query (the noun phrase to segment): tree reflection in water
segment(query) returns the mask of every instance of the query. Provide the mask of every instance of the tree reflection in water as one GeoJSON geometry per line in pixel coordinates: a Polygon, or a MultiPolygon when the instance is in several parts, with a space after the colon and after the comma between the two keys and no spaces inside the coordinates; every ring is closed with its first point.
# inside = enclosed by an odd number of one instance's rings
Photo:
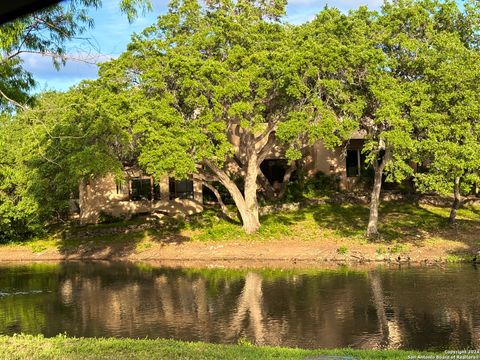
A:
{"type": "Polygon", "coordinates": [[[307,270],[272,270],[172,269],[120,263],[76,263],[56,265],[6,266],[0,268],[0,333],[7,334],[22,332],[51,336],[64,332],[72,336],[160,337],[221,343],[236,343],[241,337],[261,346],[265,344],[311,348],[327,347],[435,349],[480,347],[480,292],[478,271],[470,266],[454,266],[443,269],[416,268],[363,270],[343,269],[337,271],[307,270]]]}

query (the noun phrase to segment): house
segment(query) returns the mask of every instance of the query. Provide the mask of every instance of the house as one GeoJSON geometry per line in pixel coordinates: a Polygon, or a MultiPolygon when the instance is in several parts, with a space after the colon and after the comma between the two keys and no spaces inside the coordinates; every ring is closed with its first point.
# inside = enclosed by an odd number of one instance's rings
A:
{"type": "Polygon", "coordinates": [[[365,168],[365,156],[362,152],[365,135],[363,132],[355,132],[346,143],[332,150],[327,149],[321,141],[317,141],[312,147],[311,153],[312,157],[311,164],[306,163],[309,175],[313,175],[318,172],[320,172],[326,175],[337,177],[340,190],[355,190],[359,185],[359,178],[365,168]]]}
{"type": "Polygon", "coordinates": [[[191,214],[203,211],[203,205],[202,185],[192,180],[178,180],[167,177],[155,181],[152,176],[148,176],[135,169],[125,169],[123,179],[119,179],[112,175],[82,182],[79,186],[79,197],[80,219],[81,223],[97,223],[102,215],[116,217],[127,217],[133,214],[149,213],[156,211],[172,215],[180,213],[191,214]]]}
{"type": "MultiPolygon", "coordinates": [[[[79,196],[80,222],[85,223],[97,223],[102,216],[123,217],[128,217],[133,214],[150,213],[155,211],[172,215],[180,213],[185,214],[193,214],[203,210],[203,191],[201,183],[190,179],[180,180],[169,177],[162,178],[157,181],[151,176],[146,175],[137,169],[126,168],[121,180],[112,175],[82,182],[79,187],[79,196]]],[[[312,176],[319,172],[337,178],[340,189],[353,190],[358,186],[358,180],[364,166],[365,158],[361,151],[364,142],[362,133],[355,133],[347,143],[332,150],[327,149],[320,140],[305,149],[302,165],[308,176],[312,176]]],[[[282,182],[287,166],[287,162],[281,149],[275,148],[261,165],[261,169],[265,176],[274,188],[282,182]]]]}

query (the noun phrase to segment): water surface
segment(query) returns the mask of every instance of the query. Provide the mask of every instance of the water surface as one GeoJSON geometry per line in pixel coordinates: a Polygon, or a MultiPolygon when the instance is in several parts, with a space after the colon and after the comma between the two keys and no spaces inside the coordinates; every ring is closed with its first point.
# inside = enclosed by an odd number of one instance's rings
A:
{"type": "Polygon", "coordinates": [[[62,333],[72,336],[99,337],[168,338],[219,343],[236,343],[240,339],[246,339],[256,344],[291,346],[307,348],[335,348],[339,347],[425,349],[438,350],[451,349],[480,348],[480,274],[476,267],[468,265],[441,268],[403,267],[362,270],[341,267],[337,270],[281,270],[177,269],[121,263],[72,262],[55,265],[47,264],[0,266],[0,334],[27,333],[51,336],[62,333]]]}

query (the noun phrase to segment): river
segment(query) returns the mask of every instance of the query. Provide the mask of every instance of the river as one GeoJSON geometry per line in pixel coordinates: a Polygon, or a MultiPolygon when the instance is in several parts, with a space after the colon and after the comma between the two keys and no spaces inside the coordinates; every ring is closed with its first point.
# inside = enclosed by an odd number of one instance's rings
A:
{"type": "Polygon", "coordinates": [[[72,336],[94,337],[169,338],[217,343],[236,343],[241,339],[260,345],[276,345],[309,348],[393,348],[425,350],[480,348],[480,271],[473,265],[455,265],[438,267],[382,266],[371,268],[339,267],[335,269],[282,269],[168,268],[147,264],[95,262],[69,262],[57,264],[21,264],[0,266],[0,334],[26,333],[52,336],[62,333],[72,336]]]}

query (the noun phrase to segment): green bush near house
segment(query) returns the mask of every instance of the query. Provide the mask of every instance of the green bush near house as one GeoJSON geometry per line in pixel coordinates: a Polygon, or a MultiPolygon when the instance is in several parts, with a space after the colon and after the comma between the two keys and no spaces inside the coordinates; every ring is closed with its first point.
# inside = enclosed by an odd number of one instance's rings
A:
{"type": "Polygon", "coordinates": [[[322,197],[331,195],[335,192],[339,191],[340,187],[340,179],[334,175],[328,175],[320,171],[319,171],[312,176],[308,176],[302,171],[298,171],[293,178],[287,185],[287,191],[282,201],[287,202],[294,202],[317,197],[322,197]]]}
{"type": "Polygon", "coordinates": [[[103,211],[100,211],[98,219],[98,222],[101,224],[108,224],[117,223],[123,220],[125,220],[125,218],[123,217],[114,216],[110,214],[103,211]]]}

